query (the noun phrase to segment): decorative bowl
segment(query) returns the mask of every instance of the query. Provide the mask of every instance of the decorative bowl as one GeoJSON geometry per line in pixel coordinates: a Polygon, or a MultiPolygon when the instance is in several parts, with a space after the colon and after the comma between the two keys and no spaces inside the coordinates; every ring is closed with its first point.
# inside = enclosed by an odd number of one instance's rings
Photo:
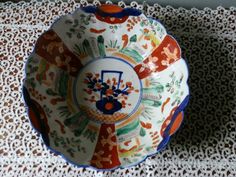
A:
{"type": "Polygon", "coordinates": [[[92,6],[81,7],[72,14],[63,16],[52,25],[50,29],[42,34],[37,41],[35,47],[26,64],[26,75],[23,86],[23,95],[28,108],[29,117],[33,126],[41,135],[46,145],[57,154],[61,155],[68,161],[81,167],[92,167],[98,169],[108,170],[127,167],[138,164],[147,157],[160,151],[167,143],[170,137],[179,127],[183,119],[183,110],[188,103],[189,91],[187,83],[188,71],[186,63],[181,57],[181,51],[179,45],[173,37],[167,34],[165,28],[156,20],[147,17],[139,11],[131,8],[124,8],[114,5],[102,5],[98,7],[92,6]]]}

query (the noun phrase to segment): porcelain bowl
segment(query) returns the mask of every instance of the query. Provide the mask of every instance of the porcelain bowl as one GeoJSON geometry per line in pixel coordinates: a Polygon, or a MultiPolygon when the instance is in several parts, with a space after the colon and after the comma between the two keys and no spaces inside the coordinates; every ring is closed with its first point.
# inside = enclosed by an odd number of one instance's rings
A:
{"type": "Polygon", "coordinates": [[[183,119],[183,110],[188,103],[189,91],[187,83],[188,73],[186,62],[181,56],[181,50],[176,40],[168,34],[163,26],[159,21],[147,17],[136,9],[124,8],[114,5],[102,5],[98,7],[88,6],[77,9],[74,13],[61,17],[45,32],[37,40],[35,47],[26,64],[26,74],[23,86],[23,95],[28,108],[29,117],[33,126],[41,135],[47,147],[56,153],[61,155],[68,161],[81,167],[91,167],[103,170],[111,170],[119,167],[123,168],[138,164],[147,157],[160,151],[167,143],[170,137],[179,127],[183,119]]]}

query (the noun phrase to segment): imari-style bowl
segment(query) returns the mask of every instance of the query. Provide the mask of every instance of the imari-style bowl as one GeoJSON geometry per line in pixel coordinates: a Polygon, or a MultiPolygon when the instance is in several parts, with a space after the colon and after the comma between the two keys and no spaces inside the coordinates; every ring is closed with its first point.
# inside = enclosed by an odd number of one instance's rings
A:
{"type": "Polygon", "coordinates": [[[170,137],[179,127],[183,119],[183,110],[188,103],[189,91],[187,83],[188,71],[185,61],[181,57],[181,51],[179,45],[173,37],[167,34],[165,28],[157,21],[147,17],[138,10],[111,5],[102,5],[98,7],[89,6],[78,9],[72,14],[64,16],[55,22],[50,29],[40,36],[33,52],[30,56],[26,65],[26,77],[24,83],[23,92],[32,125],[40,132],[44,141],[49,148],[69,161],[81,167],[92,167],[106,170],[131,166],[139,163],[147,157],[160,151],[167,143],[170,137]]]}

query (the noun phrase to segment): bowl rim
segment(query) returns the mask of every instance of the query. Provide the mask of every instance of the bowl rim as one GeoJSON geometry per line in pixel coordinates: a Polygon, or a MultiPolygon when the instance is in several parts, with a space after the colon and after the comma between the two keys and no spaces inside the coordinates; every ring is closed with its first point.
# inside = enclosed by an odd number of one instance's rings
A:
{"type": "MultiPolygon", "coordinates": [[[[132,165],[121,166],[123,165],[116,166],[113,168],[97,168],[91,165],[87,165],[79,164],[71,160],[65,155],[61,152],[53,148],[48,144],[43,132],[40,132],[33,124],[30,117],[29,110],[32,105],[31,103],[30,105],[31,99],[29,95],[28,97],[28,92],[25,86],[25,79],[27,78],[26,71],[27,66],[29,61],[29,58],[35,54],[36,47],[36,43],[35,43],[33,49],[33,50],[27,57],[27,59],[24,66],[23,78],[22,91],[22,96],[24,103],[26,106],[26,112],[28,116],[29,122],[31,126],[39,135],[47,149],[54,153],[57,155],[61,156],[65,161],[66,162],[75,166],[78,168],[88,168],[94,170],[103,172],[106,171],[110,171],[118,169],[126,169],[131,168],[143,162],[149,157],[155,155],[164,149],[169,142],[172,136],[173,135],[182,127],[184,118],[184,111],[187,106],[189,102],[190,96],[188,80],[189,82],[189,69],[188,64],[186,61],[186,57],[184,60],[182,57],[181,47],[180,50],[180,55],[183,60],[183,61],[186,66],[186,73],[187,71],[186,81],[185,85],[186,85],[188,95],[187,95],[181,103],[181,106],[178,107],[175,112],[171,120],[175,119],[179,113],[182,113],[182,120],[179,126],[172,135],[165,135],[162,140],[157,147],[156,151],[154,153],[148,154],[141,160],[131,164],[132,165]]],[[[81,9],[84,10],[87,6],[87,10],[84,11],[86,12],[90,12],[94,10],[98,6],[93,6],[89,5],[84,7],[79,7],[74,10],[70,13],[65,14],[60,16],[56,19],[54,21],[47,30],[46,30],[37,38],[36,42],[37,42],[39,38],[41,38],[43,34],[50,30],[55,24],[58,21],[64,16],[71,15],[77,12],[77,10],[81,9]]],[[[131,16],[137,16],[143,14],[140,10],[134,8],[123,8],[123,13],[124,9],[125,9],[126,15],[129,10],[131,10],[131,15],[129,14],[131,16]]],[[[149,17],[145,15],[147,19],[151,19],[158,22],[160,25],[164,25],[159,20],[153,17],[149,17]]],[[[177,41],[173,34],[171,34],[166,31],[166,35],[168,35],[177,41]]],[[[116,13],[114,13],[115,17],[120,17],[120,12],[116,13]]],[[[167,126],[166,130],[169,130],[171,126],[170,127],[171,123],[167,126]]],[[[40,116],[36,118],[40,119],[40,116]]],[[[178,47],[179,43],[177,42],[178,47]]],[[[106,13],[103,14],[106,15],[106,13]]]]}

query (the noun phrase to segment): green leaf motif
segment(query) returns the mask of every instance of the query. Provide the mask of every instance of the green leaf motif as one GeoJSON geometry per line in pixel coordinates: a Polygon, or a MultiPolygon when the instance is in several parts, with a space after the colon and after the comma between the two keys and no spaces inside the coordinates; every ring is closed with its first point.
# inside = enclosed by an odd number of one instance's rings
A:
{"type": "Polygon", "coordinates": [[[46,92],[48,95],[54,96],[59,95],[51,89],[47,89],[46,92]]]}
{"type": "Polygon", "coordinates": [[[69,31],[74,32],[75,32],[75,29],[74,28],[70,28],[69,31]]]}
{"type": "Polygon", "coordinates": [[[132,36],[131,35],[130,42],[136,42],[137,40],[137,35],[136,34],[132,36]]]}
{"type": "Polygon", "coordinates": [[[137,121],[139,120],[135,121],[132,123],[121,128],[117,130],[117,136],[118,136],[129,133],[129,132],[133,130],[139,126],[139,121],[137,121]]]}
{"type": "MultiPolygon", "coordinates": [[[[84,31],[86,28],[87,27],[81,26],[80,25],[80,29],[84,31]]],[[[83,33],[84,33],[84,32],[83,31],[83,33]]]]}
{"type": "Polygon", "coordinates": [[[70,20],[65,20],[65,24],[72,24],[72,21],[70,20]]]}
{"type": "Polygon", "coordinates": [[[154,104],[151,106],[157,107],[161,106],[162,102],[160,101],[154,101],[154,104]]]}
{"type": "Polygon", "coordinates": [[[144,26],[144,22],[142,20],[140,23],[141,28],[142,27],[144,26]]]}
{"type": "Polygon", "coordinates": [[[88,40],[86,39],[85,39],[82,44],[83,46],[84,51],[86,51],[86,53],[92,57],[96,57],[94,55],[93,49],[92,49],[90,44],[88,40]]]}
{"type": "Polygon", "coordinates": [[[80,121],[80,125],[74,132],[75,136],[80,136],[86,127],[89,122],[89,119],[84,119],[81,123],[80,121]]]}
{"type": "Polygon", "coordinates": [[[83,47],[76,44],[75,43],[74,49],[76,53],[76,54],[81,55],[85,55],[86,54],[86,50],[85,52],[83,47]]]}
{"type": "Polygon", "coordinates": [[[83,14],[80,14],[81,19],[82,18],[87,17],[83,14]]]}
{"type": "Polygon", "coordinates": [[[72,37],[72,33],[68,32],[66,34],[70,39],[72,37]]]}
{"type": "Polygon", "coordinates": [[[74,157],[75,150],[71,148],[67,149],[67,152],[71,155],[69,156],[74,157]]]}
{"type": "Polygon", "coordinates": [[[89,124],[89,119],[83,117],[82,113],[80,112],[79,112],[74,115],[67,118],[64,122],[65,125],[71,127],[75,127],[71,129],[73,130],[71,131],[73,131],[75,136],[80,136],[83,132],[87,126],[88,122],[89,124]]]}
{"type": "Polygon", "coordinates": [[[84,137],[88,139],[92,142],[94,142],[96,138],[97,134],[97,132],[89,130],[88,128],[83,134],[84,137]]]}
{"type": "MultiPolygon", "coordinates": [[[[28,79],[26,80],[27,84],[28,84],[33,88],[37,87],[36,86],[35,79],[33,78],[28,79]]],[[[29,74],[28,74],[29,76],[31,75],[29,74]]]]}
{"type": "Polygon", "coordinates": [[[160,93],[164,92],[164,86],[160,84],[161,85],[156,85],[156,87],[155,88],[158,93],[160,93]]]}
{"type": "Polygon", "coordinates": [[[75,19],[74,22],[73,27],[77,27],[79,23],[78,19],[75,19]]]}
{"type": "Polygon", "coordinates": [[[146,135],[146,132],[144,128],[142,127],[141,126],[140,132],[140,136],[142,136],[142,137],[146,135]]]}
{"type": "Polygon", "coordinates": [[[143,59],[142,55],[137,51],[131,48],[126,47],[126,48],[121,49],[120,52],[131,57],[131,58],[135,59],[136,62],[141,62],[143,59]]]}
{"type": "Polygon", "coordinates": [[[104,39],[102,35],[99,35],[97,39],[98,45],[97,43],[98,47],[100,56],[102,57],[106,56],[105,48],[104,43],[104,39]]]}
{"type": "Polygon", "coordinates": [[[64,123],[66,126],[70,126],[71,125],[76,124],[76,123],[82,114],[80,111],[79,113],[75,113],[77,114],[71,116],[64,121],[64,123]]]}
{"type": "Polygon", "coordinates": [[[64,98],[66,98],[67,94],[68,81],[69,79],[69,74],[64,71],[63,71],[60,76],[59,85],[58,89],[59,89],[58,91],[61,97],[62,96],[64,98]]]}
{"type": "Polygon", "coordinates": [[[72,114],[71,113],[68,108],[68,106],[60,106],[59,108],[58,106],[59,113],[61,117],[68,117],[72,114]]]}

